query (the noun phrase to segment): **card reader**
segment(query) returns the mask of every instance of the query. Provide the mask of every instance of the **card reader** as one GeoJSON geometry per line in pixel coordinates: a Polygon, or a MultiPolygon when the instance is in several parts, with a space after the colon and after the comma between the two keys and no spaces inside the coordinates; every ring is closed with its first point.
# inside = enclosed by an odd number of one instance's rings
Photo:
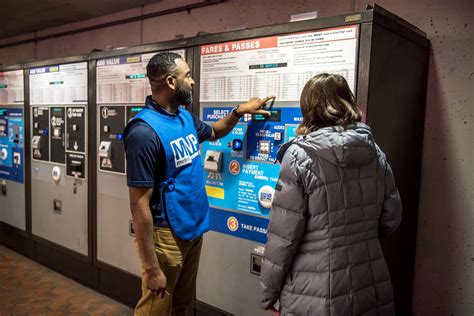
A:
{"type": "Polygon", "coordinates": [[[222,163],[223,153],[219,151],[208,150],[206,154],[206,155],[204,163],[204,169],[209,172],[220,173],[222,173],[222,163]]]}

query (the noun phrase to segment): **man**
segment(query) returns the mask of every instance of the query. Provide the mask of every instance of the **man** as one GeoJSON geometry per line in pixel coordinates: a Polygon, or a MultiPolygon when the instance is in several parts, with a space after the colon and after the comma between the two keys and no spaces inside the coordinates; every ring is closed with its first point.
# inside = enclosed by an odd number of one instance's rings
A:
{"type": "Polygon", "coordinates": [[[180,55],[168,52],[153,55],[147,66],[147,75],[151,83],[152,95],[147,97],[145,107],[125,128],[125,146],[127,161],[127,181],[129,188],[131,210],[136,236],[136,242],[142,265],[142,297],[135,308],[135,315],[185,315],[192,305],[194,298],[196,279],[202,243],[202,235],[209,230],[208,200],[205,190],[199,144],[206,140],[215,140],[228,134],[244,114],[260,113],[266,115],[270,114],[262,108],[271,97],[263,99],[254,98],[233,109],[227,116],[209,126],[180,106],[192,104],[192,89],[194,82],[188,65],[180,55]]]}

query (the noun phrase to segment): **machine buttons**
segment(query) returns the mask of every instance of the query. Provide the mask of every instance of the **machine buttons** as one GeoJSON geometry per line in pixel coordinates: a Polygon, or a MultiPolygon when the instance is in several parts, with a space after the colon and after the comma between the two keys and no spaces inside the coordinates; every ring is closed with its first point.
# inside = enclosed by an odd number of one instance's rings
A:
{"type": "Polygon", "coordinates": [[[103,128],[104,133],[108,133],[110,131],[110,127],[108,125],[104,125],[103,128]]]}
{"type": "Polygon", "coordinates": [[[271,147],[270,141],[265,141],[261,140],[263,141],[259,141],[259,153],[263,155],[268,155],[270,152],[270,145],[271,147]]]}
{"type": "Polygon", "coordinates": [[[275,141],[279,141],[282,140],[282,133],[280,132],[275,132],[274,135],[274,139],[275,141]]]}
{"type": "Polygon", "coordinates": [[[78,125],[77,124],[73,124],[72,126],[72,130],[75,132],[79,131],[78,130],[78,125]]]}
{"type": "Polygon", "coordinates": [[[234,139],[232,142],[232,149],[235,151],[242,151],[243,148],[243,144],[242,140],[238,139],[234,139]]]}

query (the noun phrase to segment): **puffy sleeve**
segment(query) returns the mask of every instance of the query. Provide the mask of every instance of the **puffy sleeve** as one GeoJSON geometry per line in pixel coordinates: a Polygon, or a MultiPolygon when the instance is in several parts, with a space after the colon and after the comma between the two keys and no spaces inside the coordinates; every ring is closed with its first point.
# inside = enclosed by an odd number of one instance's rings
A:
{"type": "Polygon", "coordinates": [[[263,259],[260,279],[261,297],[261,305],[263,309],[267,309],[273,305],[278,299],[288,271],[292,263],[305,229],[306,223],[308,205],[303,183],[302,178],[303,173],[298,163],[295,144],[288,149],[283,158],[281,165],[281,169],[272,206],[268,231],[268,238],[263,259]]]}

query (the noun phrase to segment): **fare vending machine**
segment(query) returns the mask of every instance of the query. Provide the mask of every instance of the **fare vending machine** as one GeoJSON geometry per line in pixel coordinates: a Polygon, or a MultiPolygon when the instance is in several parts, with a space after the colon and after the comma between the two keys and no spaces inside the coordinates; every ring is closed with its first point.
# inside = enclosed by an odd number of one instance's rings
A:
{"type": "Polygon", "coordinates": [[[88,205],[87,152],[88,140],[87,135],[88,123],[87,114],[88,92],[88,62],[83,62],[52,65],[30,68],[28,72],[29,76],[29,85],[31,116],[31,180],[32,184],[31,193],[32,233],[37,239],[84,256],[88,256],[88,205]]]}
{"type": "Polygon", "coordinates": [[[23,231],[26,230],[25,188],[24,165],[25,161],[24,152],[24,73],[22,69],[10,71],[0,72],[0,221],[23,231]]]}
{"type": "Polygon", "coordinates": [[[315,75],[323,72],[340,74],[345,77],[363,114],[363,121],[370,125],[376,141],[386,154],[394,172],[403,203],[403,220],[398,230],[391,236],[381,242],[394,287],[397,315],[409,315],[411,311],[418,206],[429,47],[429,42],[423,32],[395,15],[376,5],[368,10],[349,14],[224,33],[203,35],[194,39],[194,76],[199,89],[195,93],[195,100],[199,100],[195,112],[202,120],[211,124],[229,113],[233,107],[255,97],[276,96],[276,102],[268,105],[269,117],[245,115],[227,136],[217,141],[202,143],[201,150],[204,178],[210,206],[211,231],[205,235],[197,281],[196,310],[213,315],[265,315],[259,304],[259,278],[270,213],[280,166],[275,160],[279,146],[295,137],[295,131],[302,119],[299,104],[300,95],[306,82],[315,75]]]}
{"type": "Polygon", "coordinates": [[[342,74],[355,94],[357,63],[358,24],[341,27],[301,32],[277,36],[272,36],[202,45],[199,52],[200,56],[199,95],[201,120],[211,124],[228,114],[233,107],[255,96],[262,98],[273,94],[277,99],[266,106],[271,116],[245,115],[225,138],[202,144],[202,155],[206,188],[211,209],[211,232],[206,234],[198,279],[197,300],[201,301],[236,315],[254,315],[265,314],[259,309],[258,281],[271,207],[280,168],[276,162],[278,147],[294,138],[296,128],[302,119],[299,103],[300,94],[306,82],[314,75],[325,72],[342,74]]]}
{"type": "MultiPolygon", "coordinates": [[[[151,95],[151,90],[146,71],[147,62],[158,52],[150,52],[101,58],[97,59],[96,65],[97,95],[97,192],[97,258],[102,268],[107,269],[107,266],[129,273],[136,276],[141,276],[141,265],[134,241],[135,237],[129,202],[129,196],[126,177],[126,168],[125,153],[123,141],[123,132],[127,122],[137,114],[143,107],[146,96],[151,95]]],[[[174,51],[184,57],[185,49],[174,51]]]]}

